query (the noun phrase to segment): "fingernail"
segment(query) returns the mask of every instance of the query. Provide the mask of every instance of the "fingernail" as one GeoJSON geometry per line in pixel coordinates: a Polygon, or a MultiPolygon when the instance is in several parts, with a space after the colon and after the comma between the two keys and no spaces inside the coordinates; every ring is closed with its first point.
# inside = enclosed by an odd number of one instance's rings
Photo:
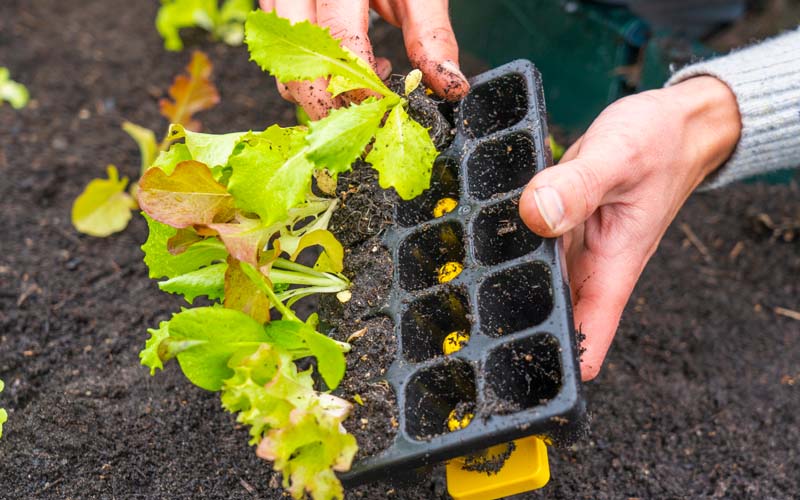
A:
{"type": "Polygon", "coordinates": [[[564,208],[559,194],[553,187],[545,186],[535,189],[534,194],[534,200],[539,211],[545,222],[552,231],[556,231],[558,227],[561,223],[564,217],[564,208]]]}
{"type": "Polygon", "coordinates": [[[449,60],[445,60],[447,61],[442,62],[440,66],[444,70],[458,78],[466,83],[467,79],[463,73],[462,73],[457,64],[449,60]]]}

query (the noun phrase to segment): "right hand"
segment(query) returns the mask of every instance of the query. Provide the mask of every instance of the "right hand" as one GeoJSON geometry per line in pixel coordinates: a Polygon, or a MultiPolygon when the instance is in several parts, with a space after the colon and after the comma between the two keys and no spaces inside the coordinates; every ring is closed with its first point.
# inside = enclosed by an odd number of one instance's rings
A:
{"type": "MultiPolygon", "coordinates": [[[[306,20],[329,28],[333,36],[342,40],[342,44],[368,62],[382,79],[387,79],[391,72],[391,65],[386,58],[375,58],[368,34],[370,5],[389,23],[402,28],[406,48],[412,65],[422,71],[425,84],[441,97],[451,100],[463,99],[470,87],[458,65],[458,46],[449,20],[447,0],[260,0],[261,9],[275,12],[295,23],[306,20]]],[[[359,100],[359,95],[333,98],[326,90],[328,82],[322,78],[312,82],[291,82],[287,84],[278,83],[278,90],[284,98],[303,107],[313,121],[326,116],[331,109],[342,105],[351,100],[359,100]]]]}

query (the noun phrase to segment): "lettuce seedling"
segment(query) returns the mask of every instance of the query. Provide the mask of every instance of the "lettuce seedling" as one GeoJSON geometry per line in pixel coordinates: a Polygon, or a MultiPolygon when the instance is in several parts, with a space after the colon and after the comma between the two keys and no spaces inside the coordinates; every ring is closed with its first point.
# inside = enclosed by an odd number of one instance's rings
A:
{"type": "Polygon", "coordinates": [[[293,360],[315,357],[317,372],[328,388],[334,389],[344,376],[348,346],[316,331],[316,315],[302,322],[290,307],[296,300],[318,293],[345,294],[351,283],[342,274],[344,249],[327,228],[338,200],[314,196],[308,184],[302,198],[294,201],[278,219],[272,211],[271,197],[280,197],[280,183],[271,184],[275,174],[290,178],[294,171],[286,165],[287,159],[297,155],[298,131],[271,127],[264,131],[218,135],[196,133],[174,124],[168,136],[173,146],[160,154],[138,182],[138,200],[151,232],[143,247],[150,277],[158,279],[161,290],[182,295],[190,304],[202,295],[213,305],[182,310],[153,330],[139,358],[153,373],[174,357],[189,380],[205,390],[220,391],[224,407],[238,414],[238,421],[251,426],[252,444],[259,444],[259,455],[274,461],[274,469],[283,472],[285,486],[298,498],[308,491],[315,499],[342,498],[343,490],[333,471],[348,469],[357,449],[355,439],[340,425],[351,409],[347,401],[315,389],[311,369],[299,373],[293,360]],[[320,250],[312,267],[296,262],[307,248],[320,250]],[[241,175],[252,175],[251,185],[241,184],[241,175]]]}
{"type": "MultiPolygon", "coordinates": [[[[355,160],[360,157],[372,141],[372,148],[365,158],[379,174],[379,184],[383,189],[394,188],[402,199],[412,199],[429,187],[433,163],[438,153],[426,129],[410,117],[406,110],[407,100],[389,89],[367,63],[331,36],[328,30],[307,22],[293,24],[271,12],[255,11],[249,14],[245,25],[246,41],[253,61],[282,82],[328,78],[328,91],[334,96],[355,90],[365,90],[374,95],[360,103],[334,110],[327,117],[309,124],[303,152],[305,162],[297,170],[299,175],[310,177],[314,169],[326,169],[334,178],[340,173],[348,171],[355,160]]],[[[294,200],[300,187],[299,181],[288,198],[294,200]]],[[[410,87],[419,75],[417,71],[409,81],[410,87]]]]}
{"type": "Polygon", "coordinates": [[[14,109],[21,109],[25,107],[29,100],[29,92],[25,86],[10,79],[10,73],[8,69],[4,67],[0,67],[0,105],[7,101],[14,109]]]}
{"type": "Polygon", "coordinates": [[[198,27],[210,32],[214,39],[221,40],[230,45],[236,46],[242,43],[244,32],[243,26],[246,16],[254,7],[254,0],[225,0],[220,7],[218,0],[162,0],[162,4],[158,12],[156,20],[156,28],[164,40],[166,50],[179,51],[183,49],[183,42],[180,37],[179,29],[198,27]]]}
{"type": "MultiPolygon", "coordinates": [[[[284,487],[297,499],[309,494],[316,500],[343,498],[343,489],[334,472],[348,470],[358,447],[354,438],[341,427],[351,408],[349,403],[320,389],[335,389],[345,374],[347,345],[318,332],[316,313],[303,322],[291,308],[298,299],[320,293],[335,294],[342,301],[349,300],[349,280],[342,274],[344,249],[328,228],[338,200],[317,196],[312,189],[313,178],[325,193],[335,191],[335,180],[371,147],[365,158],[378,172],[381,187],[395,189],[404,200],[415,197],[429,187],[432,166],[437,153],[426,129],[408,116],[406,99],[388,89],[371,68],[323,29],[306,22],[292,24],[273,13],[249,13],[245,27],[247,43],[252,59],[283,82],[327,78],[332,96],[355,90],[366,90],[371,95],[360,103],[332,111],[326,118],[295,127],[270,126],[264,130],[213,135],[192,131],[188,118],[172,125],[156,156],[149,135],[137,129],[143,156],[154,155],[138,183],[137,200],[148,222],[150,234],[142,248],[151,278],[160,279],[159,286],[165,292],[182,295],[190,305],[201,295],[212,305],[181,310],[152,330],[140,358],[152,373],[174,358],[188,379],[203,389],[220,392],[223,406],[250,428],[251,444],[258,444],[257,455],[273,462],[274,469],[283,473],[284,487]],[[299,372],[295,360],[314,357],[316,364],[299,372]],[[313,265],[302,264],[302,257],[310,247],[317,251],[313,265]],[[315,387],[314,370],[325,387],[315,387]]],[[[416,71],[406,80],[408,92],[419,85],[421,75],[416,71]]],[[[181,105],[167,105],[172,117],[181,117],[181,105]]]]}
{"type": "MultiPolygon", "coordinates": [[[[138,206],[135,199],[136,185],[128,186],[128,178],[119,179],[117,168],[110,164],[107,168],[108,179],[93,179],[74,202],[71,219],[74,227],[82,233],[98,237],[104,237],[123,230],[127,227],[131,217],[131,210],[136,210],[138,206]]],[[[185,75],[178,75],[169,90],[169,98],[162,98],[159,104],[162,115],[171,122],[193,130],[200,130],[200,123],[193,117],[196,113],[209,109],[219,103],[219,94],[210,79],[213,67],[209,59],[204,53],[198,51],[193,53],[185,75]]],[[[144,174],[162,152],[166,150],[174,139],[167,133],[161,143],[157,143],[155,133],[151,130],[129,122],[124,122],[122,128],[138,145],[141,159],[140,174],[144,174]]],[[[177,149],[171,156],[181,155],[177,149]]]]}

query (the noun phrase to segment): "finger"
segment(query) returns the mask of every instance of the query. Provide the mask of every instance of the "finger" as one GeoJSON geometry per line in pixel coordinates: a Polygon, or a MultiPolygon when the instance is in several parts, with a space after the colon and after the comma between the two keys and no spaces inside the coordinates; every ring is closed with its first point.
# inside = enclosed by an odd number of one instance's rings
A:
{"type": "MultiPolygon", "coordinates": [[[[312,82],[307,81],[286,83],[292,101],[300,105],[306,112],[312,120],[317,120],[326,116],[334,106],[334,102],[326,90],[328,82],[324,79],[318,79],[312,82]]],[[[275,0],[275,7],[278,15],[287,18],[293,22],[307,20],[313,23],[317,21],[315,0],[275,0]]]]}
{"type": "Polygon", "coordinates": [[[401,20],[402,16],[400,11],[404,6],[402,3],[397,5],[398,9],[395,9],[394,0],[371,0],[370,5],[386,22],[396,27],[401,27],[401,20]]]}
{"type": "Polygon", "coordinates": [[[261,9],[267,12],[272,12],[275,8],[275,0],[260,0],[259,5],[261,9]]]}
{"type": "Polygon", "coordinates": [[[392,70],[392,65],[388,58],[378,57],[376,60],[376,72],[381,79],[382,80],[386,80],[390,77],[392,70]]]}
{"type": "MultiPolygon", "coordinates": [[[[325,90],[328,84],[323,78],[312,82],[289,82],[284,85],[278,84],[278,90],[284,98],[303,107],[312,120],[316,120],[325,117],[334,104],[329,94],[325,90]]],[[[271,0],[270,4],[273,6],[279,16],[286,18],[293,22],[298,22],[306,20],[315,23],[317,18],[315,0],[271,0]]]]}
{"type": "Polygon", "coordinates": [[[568,257],[570,272],[570,282],[572,290],[575,327],[586,336],[581,345],[585,350],[581,356],[581,374],[584,381],[594,379],[600,370],[615,334],[623,311],[646,261],[641,252],[635,251],[603,256],[583,249],[573,253],[572,258],[568,257]]]}
{"type": "Polygon", "coordinates": [[[464,97],[469,90],[469,84],[458,65],[458,46],[448,16],[448,1],[408,0],[402,21],[403,35],[409,58],[414,66],[422,71],[426,85],[432,89],[436,94],[449,100],[456,100],[464,97]]]}
{"type": "Polygon", "coordinates": [[[316,7],[317,23],[321,26],[329,28],[332,36],[342,41],[342,45],[354,52],[361,58],[369,63],[371,67],[375,68],[375,59],[368,35],[369,23],[369,0],[316,0],[316,7]]]}
{"type": "Polygon", "coordinates": [[[572,160],[545,169],[534,177],[525,189],[520,201],[520,216],[529,228],[541,236],[554,237],[561,235],[582,223],[599,208],[605,197],[618,183],[617,174],[613,169],[604,169],[595,162],[578,156],[572,160]]]}
{"type": "Polygon", "coordinates": [[[271,0],[278,16],[286,18],[294,23],[306,20],[316,24],[316,9],[315,0],[271,0]]]}
{"type": "Polygon", "coordinates": [[[286,84],[294,101],[304,109],[311,119],[315,121],[325,117],[335,105],[335,101],[327,91],[328,81],[322,77],[312,82],[305,81],[301,82],[289,82],[286,84]]]}
{"type": "Polygon", "coordinates": [[[294,104],[298,104],[297,103],[291,93],[288,86],[282,83],[276,79],[276,85],[280,95],[284,99],[294,104]]]}

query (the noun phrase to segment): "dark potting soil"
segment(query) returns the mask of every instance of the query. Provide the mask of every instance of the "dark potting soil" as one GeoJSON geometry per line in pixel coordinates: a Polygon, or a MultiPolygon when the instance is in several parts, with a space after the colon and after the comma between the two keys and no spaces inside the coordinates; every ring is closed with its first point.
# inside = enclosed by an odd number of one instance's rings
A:
{"type": "MultiPolygon", "coordinates": [[[[78,235],[69,225],[70,204],[89,180],[103,173],[104,164],[114,162],[126,176],[136,176],[139,160],[135,145],[118,127],[124,118],[160,130],[166,125],[157,110],[157,100],[190,55],[165,53],[153,26],[157,3],[115,0],[5,1],[0,3],[0,63],[31,90],[35,102],[20,112],[0,106],[0,204],[4,233],[0,241],[0,376],[7,384],[0,401],[10,414],[0,444],[0,498],[184,498],[279,499],[279,479],[247,444],[248,435],[220,405],[218,396],[192,386],[173,363],[152,379],[137,361],[147,330],[180,308],[183,300],[161,293],[147,275],[139,247],[146,237],[145,222],[136,215],[127,231],[105,240],[78,235]]],[[[596,382],[587,385],[588,405],[594,417],[589,438],[568,449],[549,451],[553,479],[545,489],[521,498],[793,498],[800,489],[800,322],[783,309],[800,310],[800,242],[788,232],[763,231],[763,214],[783,228],[800,220],[800,190],[795,186],[744,185],[693,197],[670,229],[633,294],[605,368],[596,382]]],[[[274,122],[292,125],[295,111],[280,99],[271,80],[249,61],[245,50],[209,43],[201,35],[195,40],[212,58],[223,104],[200,117],[209,132],[257,129],[274,122]]],[[[419,477],[397,475],[351,492],[357,498],[446,499],[441,467],[419,477]]],[[[390,50],[398,72],[404,71],[402,39],[395,29],[382,26],[375,35],[379,56],[390,50]]],[[[373,423],[369,401],[379,399],[380,388],[354,386],[366,404],[356,407],[356,419],[367,418],[376,436],[387,432],[384,424],[373,423]]],[[[352,344],[364,354],[382,358],[392,342],[365,348],[366,335],[352,344]]],[[[366,233],[345,244],[365,244],[374,226],[359,216],[366,233]]],[[[362,324],[379,331],[377,315],[362,324]]]]}
{"type": "Polygon", "coordinates": [[[331,296],[320,298],[319,314],[330,327],[330,334],[339,340],[348,341],[353,348],[347,357],[347,371],[337,393],[354,403],[354,413],[345,423],[345,427],[356,436],[359,446],[356,460],[383,450],[392,444],[398,425],[396,399],[392,387],[382,378],[395,358],[397,341],[392,321],[381,312],[387,303],[391,285],[392,265],[391,258],[381,239],[384,230],[392,221],[392,206],[396,197],[378,187],[376,172],[360,162],[351,173],[340,176],[338,186],[341,204],[332,217],[330,228],[345,246],[345,273],[352,281],[352,298],[344,305],[331,296]]]}

